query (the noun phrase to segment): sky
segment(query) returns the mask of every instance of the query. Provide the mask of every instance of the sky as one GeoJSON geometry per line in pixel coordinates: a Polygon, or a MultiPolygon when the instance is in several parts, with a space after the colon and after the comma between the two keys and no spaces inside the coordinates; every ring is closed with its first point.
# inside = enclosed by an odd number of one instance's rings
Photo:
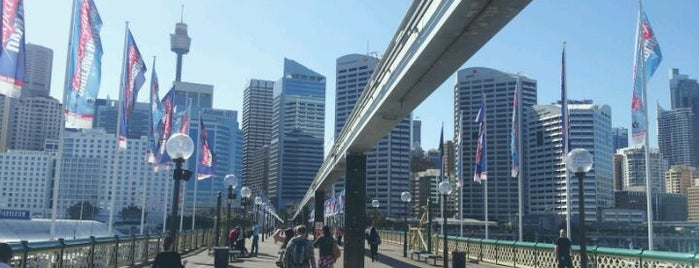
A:
{"type": "MultiPolygon", "coordinates": [[[[153,56],[157,58],[156,67],[161,85],[160,96],[164,95],[175,75],[175,54],[169,50],[169,35],[180,18],[182,5],[192,41],[190,52],[184,58],[182,77],[184,81],[214,85],[214,108],[240,110],[238,121],[242,121],[242,101],[244,86],[249,79],[277,80],[282,76],[283,58],[290,58],[327,77],[326,91],[326,144],[330,145],[334,131],[335,63],[338,57],[354,53],[383,55],[411,2],[406,0],[300,0],[294,1],[272,0],[247,1],[237,0],[95,0],[103,22],[101,36],[104,53],[102,60],[102,79],[99,97],[117,98],[124,40],[125,21],[129,26],[149,69],[146,76],[149,80],[153,56]]],[[[637,0],[538,0],[531,3],[468,61],[462,67],[488,67],[512,73],[524,73],[538,81],[538,104],[549,104],[560,99],[561,45],[566,40],[568,99],[591,99],[597,104],[612,106],[612,126],[630,127],[630,103],[632,88],[632,72],[638,5],[637,0]]],[[[654,76],[647,82],[651,145],[657,144],[656,103],[670,108],[668,70],[675,68],[695,79],[699,77],[699,20],[699,0],[647,0],[643,4],[663,53],[663,59],[654,76]]],[[[52,48],[54,52],[51,95],[62,101],[72,0],[25,0],[25,33],[27,42],[52,48]]],[[[422,121],[422,148],[438,148],[440,126],[444,123],[445,140],[453,138],[453,87],[456,79],[454,74],[414,111],[413,115],[422,121]]],[[[139,95],[139,101],[147,102],[149,90],[144,86],[139,95]]]]}

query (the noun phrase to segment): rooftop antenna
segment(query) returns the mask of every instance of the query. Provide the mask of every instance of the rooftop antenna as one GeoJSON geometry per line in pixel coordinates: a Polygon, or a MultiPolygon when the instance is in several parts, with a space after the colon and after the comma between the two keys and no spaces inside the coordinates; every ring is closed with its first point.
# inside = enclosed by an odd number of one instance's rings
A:
{"type": "Polygon", "coordinates": [[[180,22],[183,23],[183,16],[184,10],[184,6],[182,3],[181,8],[181,18],[180,22]]]}

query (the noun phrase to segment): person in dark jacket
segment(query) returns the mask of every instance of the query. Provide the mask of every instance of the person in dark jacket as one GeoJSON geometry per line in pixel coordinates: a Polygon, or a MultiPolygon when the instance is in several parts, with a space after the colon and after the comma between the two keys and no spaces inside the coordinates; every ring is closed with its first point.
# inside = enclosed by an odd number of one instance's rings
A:
{"type": "Polygon", "coordinates": [[[555,242],[555,251],[556,259],[558,262],[558,268],[562,268],[564,267],[569,268],[573,268],[572,262],[571,255],[570,257],[571,251],[571,243],[566,234],[566,230],[562,229],[560,231],[560,236],[555,242]]]}
{"type": "Polygon", "coordinates": [[[378,257],[378,247],[381,242],[380,236],[376,228],[373,223],[372,223],[365,233],[366,239],[370,247],[372,263],[376,261],[378,257]]]}
{"type": "Polygon", "coordinates": [[[163,245],[163,251],[157,254],[155,259],[151,267],[154,268],[183,268],[184,266],[183,262],[182,262],[180,253],[173,250],[173,245],[174,239],[169,236],[165,238],[163,245]]]}
{"type": "Polygon", "coordinates": [[[319,253],[318,268],[333,268],[336,258],[333,254],[333,251],[336,246],[337,242],[333,239],[329,226],[323,226],[323,235],[317,239],[314,243],[314,247],[317,247],[319,249],[319,253]]]}

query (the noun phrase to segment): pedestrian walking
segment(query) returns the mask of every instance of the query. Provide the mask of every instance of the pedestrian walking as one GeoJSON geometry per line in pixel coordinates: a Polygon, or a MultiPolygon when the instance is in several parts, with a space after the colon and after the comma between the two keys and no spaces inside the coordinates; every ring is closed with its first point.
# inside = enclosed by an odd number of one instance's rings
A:
{"type": "Polygon", "coordinates": [[[174,238],[167,236],[164,241],[163,246],[164,251],[157,254],[151,268],[183,268],[184,265],[181,259],[181,254],[173,249],[174,238]]]}
{"type": "Polygon", "coordinates": [[[286,247],[286,251],[284,255],[284,268],[316,268],[316,261],[314,255],[314,250],[312,242],[308,240],[308,233],[306,228],[303,224],[296,227],[296,236],[290,240],[286,247]]]}
{"type": "Polygon", "coordinates": [[[13,253],[11,248],[8,244],[4,243],[0,243],[0,268],[11,268],[10,263],[11,258],[12,260],[13,253]]]}
{"type": "Polygon", "coordinates": [[[252,228],[252,243],[250,251],[250,256],[254,256],[257,257],[259,248],[259,243],[258,245],[259,238],[260,226],[256,223],[258,222],[254,222],[252,228]]]}
{"type": "Polygon", "coordinates": [[[562,268],[564,267],[569,268],[573,268],[571,256],[570,257],[571,251],[571,242],[567,237],[566,230],[561,229],[559,238],[555,242],[555,252],[556,258],[558,262],[558,268],[562,268]]]}
{"type": "Polygon", "coordinates": [[[377,261],[378,257],[378,247],[381,243],[381,239],[379,234],[376,228],[373,223],[372,223],[365,233],[366,239],[370,247],[371,255],[372,262],[373,262],[377,261]]]}
{"type": "Polygon", "coordinates": [[[319,253],[318,268],[333,268],[336,261],[340,256],[339,248],[335,239],[333,239],[329,226],[323,226],[323,235],[314,241],[314,246],[319,249],[319,253]]]}

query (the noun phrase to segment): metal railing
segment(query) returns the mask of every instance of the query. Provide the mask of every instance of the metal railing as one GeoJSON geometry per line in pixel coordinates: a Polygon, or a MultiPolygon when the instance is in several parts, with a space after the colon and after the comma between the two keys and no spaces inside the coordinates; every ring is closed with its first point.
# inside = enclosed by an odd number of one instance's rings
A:
{"type": "MultiPolygon", "coordinates": [[[[483,262],[512,267],[556,267],[556,261],[553,244],[546,243],[520,242],[508,240],[489,240],[485,239],[448,236],[449,255],[453,251],[465,252],[467,258],[483,262]]],[[[588,246],[589,263],[591,267],[611,268],[616,267],[675,267],[688,268],[699,267],[699,253],[682,253],[612,248],[593,246],[588,246]]],[[[397,231],[380,231],[382,242],[397,245],[403,245],[403,232],[397,231]]],[[[442,235],[434,235],[432,240],[434,253],[442,255],[442,235]]],[[[575,268],[580,266],[579,247],[573,245],[573,260],[575,268]]],[[[409,244],[409,251],[416,250],[421,251],[425,249],[420,245],[409,244]]]]}
{"type": "MultiPolygon", "coordinates": [[[[162,242],[165,236],[158,234],[148,234],[144,235],[135,235],[104,237],[92,237],[85,239],[66,240],[60,239],[55,241],[10,243],[14,254],[10,264],[14,267],[34,267],[39,268],[50,267],[65,268],[74,267],[78,268],[109,267],[117,267],[141,265],[145,265],[154,259],[157,254],[162,250],[162,242]]],[[[199,230],[180,233],[178,241],[178,252],[186,253],[208,245],[212,242],[212,229],[199,230]]]]}

